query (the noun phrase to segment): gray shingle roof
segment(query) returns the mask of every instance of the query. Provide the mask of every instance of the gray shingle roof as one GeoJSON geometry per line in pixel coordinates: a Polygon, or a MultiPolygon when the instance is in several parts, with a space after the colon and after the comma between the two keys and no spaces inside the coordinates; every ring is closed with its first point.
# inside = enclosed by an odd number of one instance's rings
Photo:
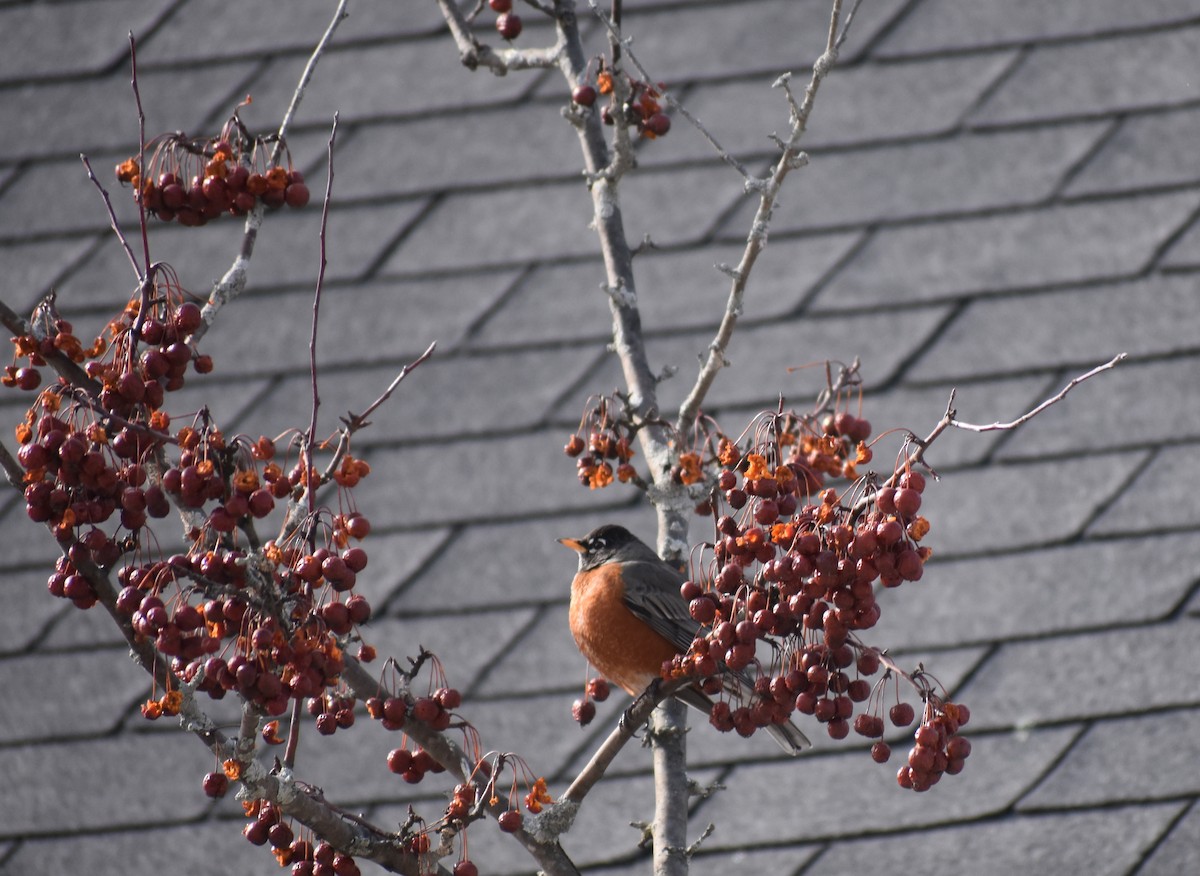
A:
{"type": "MultiPolygon", "coordinates": [[[[695,728],[689,746],[697,777],[729,788],[696,805],[692,834],[717,823],[692,872],[841,874],[901,866],[914,872],[1143,874],[1200,872],[1200,663],[1196,662],[1200,414],[1197,400],[1200,244],[1200,17],[1192,0],[1063,0],[866,0],[840,66],[822,89],[806,143],[812,163],[790,179],[749,294],[744,325],[710,400],[731,425],[782,392],[802,404],[822,376],[788,366],[861,355],[871,421],[924,431],[940,417],[953,386],[965,420],[1014,418],[1084,369],[1127,349],[1131,358],[1015,434],[947,435],[930,456],[943,479],[925,493],[936,556],[922,581],[885,594],[876,640],[909,664],[922,661],[973,710],[968,769],[920,798],[895,788],[894,767],[874,766],[861,743],[824,740],[797,762],[782,762],[772,745],[695,728]]],[[[320,350],[326,419],[370,402],[400,366],[437,339],[439,356],[416,372],[359,441],[375,471],[356,493],[377,528],[362,588],[382,611],[368,635],[384,655],[428,645],[442,657],[488,747],[522,751],[559,791],[621,707],[611,700],[586,732],[568,714],[585,670],[567,632],[565,607],[573,560],[553,540],[613,518],[649,535],[654,517],[622,490],[581,491],[560,448],[587,395],[618,384],[575,138],[557,114],[566,94],[552,74],[474,75],[460,66],[434,5],[359,0],[317,73],[290,144],[315,193],[324,187],[324,146],[334,110],[341,113],[320,350]]],[[[137,142],[124,33],[137,31],[148,131],[209,132],[247,92],[251,127],[277,122],[333,1],[232,5],[215,1],[0,2],[0,297],[21,311],[51,287],[86,335],[133,289],[129,269],[76,155],[86,151],[102,175],[137,142]]],[[[271,856],[241,840],[238,805],[204,798],[198,783],[214,759],[192,740],[137,714],[150,687],[102,616],[65,607],[42,589],[53,546],[12,497],[0,499],[6,534],[0,565],[0,667],[6,706],[0,710],[0,873],[278,873],[271,856]]],[[[736,177],[680,118],[668,136],[641,149],[643,167],[622,190],[631,240],[649,233],[660,247],[637,262],[653,365],[681,367],[661,398],[676,403],[720,313],[727,283],[711,266],[734,254],[753,210],[736,177]]],[[[787,111],[771,80],[812,61],[827,22],[826,0],[628,4],[637,55],[750,167],[765,167],[787,111]]],[[[307,420],[307,347],[319,211],[269,216],[251,267],[250,289],[203,342],[218,370],[180,404],[209,403],[227,430],[258,434],[307,420]]],[[[386,734],[368,722],[301,748],[304,773],[339,801],[395,824],[413,799],[441,808],[434,784],[407,786],[381,768],[386,734]]],[[[651,816],[648,755],[627,750],[563,845],[597,873],[647,872],[627,823],[651,816]]],[[[241,229],[228,219],[203,230],[155,228],[153,251],[200,294],[229,263],[241,229]]],[[[529,872],[523,853],[484,825],[471,832],[472,855],[485,873],[529,872]]],[[[0,395],[0,419],[14,422],[23,399],[0,395]]],[[[135,215],[125,191],[115,193],[121,219],[135,215]]]]}

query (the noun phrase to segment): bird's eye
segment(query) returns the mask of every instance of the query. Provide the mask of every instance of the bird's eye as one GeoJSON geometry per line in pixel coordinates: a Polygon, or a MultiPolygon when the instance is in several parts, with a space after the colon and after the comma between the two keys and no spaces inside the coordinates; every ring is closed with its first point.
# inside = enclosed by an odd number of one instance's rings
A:
{"type": "Polygon", "coordinates": [[[591,539],[591,544],[590,546],[594,549],[603,548],[606,544],[606,540],[602,537],[595,537],[591,539]]]}

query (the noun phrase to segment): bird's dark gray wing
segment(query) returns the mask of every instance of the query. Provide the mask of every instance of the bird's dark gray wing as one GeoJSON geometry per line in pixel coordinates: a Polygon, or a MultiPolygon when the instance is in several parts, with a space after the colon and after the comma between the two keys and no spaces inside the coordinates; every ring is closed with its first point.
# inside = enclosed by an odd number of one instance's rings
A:
{"type": "Polygon", "coordinates": [[[686,579],[684,575],[662,562],[634,561],[621,564],[625,585],[624,602],[634,615],[682,651],[687,649],[700,625],[690,616],[687,604],[680,594],[680,586],[686,579]]]}

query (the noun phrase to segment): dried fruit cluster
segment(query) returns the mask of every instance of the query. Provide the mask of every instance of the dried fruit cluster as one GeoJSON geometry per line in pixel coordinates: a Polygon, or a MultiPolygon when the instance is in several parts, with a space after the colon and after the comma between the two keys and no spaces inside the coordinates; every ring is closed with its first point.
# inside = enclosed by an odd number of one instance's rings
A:
{"type": "Polygon", "coordinates": [[[563,450],[569,457],[576,458],[577,474],[580,484],[593,489],[601,489],[613,483],[615,462],[615,479],[623,483],[639,480],[637,473],[630,461],[635,453],[633,446],[634,432],[629,423],[623,402],[619,398],[604,397],[591,401],[577,431],[569,437],[563,450]]]}
{"type": "Polygon", "coordinates": [[[627,94],[621,105],[617,106],[617,91],[612,70],[605,67],[604,59],[600,58],[594,86],[590,81],[582,80],[572,89],[571,100],[579,106],[588,108],[594,105],[598,95],[610,96],[609,103],[601,109],[601,119],[605,125],[614,125],[619,116],[628,125],[637,129],[647,140],[663,136],[669,132],[671,125],[670,117],[664,112],[660,101],[666,86],[662,83],[655,85],[634,78],[624,73],[616,74],[623,77],[627,94]]]}
{"type": "Polygon", "coordinates": [[[168,134],[158,139],[144,173],[137,156],[126,159],[115,167],[117,179],[132,186],[135,200],[140,200],[148,211],[163,221],[176,221],[185,226],[200,226],[225,214],[244,216],[260,202],[269,208],[306,206],[311,195],[301,172],[292,168],[289,154],[287,168],[271,162],[264,139],[249,137],[235,116],[225,127],[220,136],[206,141],[189,139],[181,134],[168,134]]]}

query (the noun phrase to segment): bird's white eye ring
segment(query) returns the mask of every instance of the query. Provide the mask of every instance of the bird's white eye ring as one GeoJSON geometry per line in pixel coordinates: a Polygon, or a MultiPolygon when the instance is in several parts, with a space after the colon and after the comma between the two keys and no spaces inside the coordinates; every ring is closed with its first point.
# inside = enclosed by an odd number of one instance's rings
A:
{"type": "Polygon", "coordinates": [[[603,548],[606,544],[606,540],[602,537],[594,537],[592,540],[592,546],[595,548],[603,548]]]}

